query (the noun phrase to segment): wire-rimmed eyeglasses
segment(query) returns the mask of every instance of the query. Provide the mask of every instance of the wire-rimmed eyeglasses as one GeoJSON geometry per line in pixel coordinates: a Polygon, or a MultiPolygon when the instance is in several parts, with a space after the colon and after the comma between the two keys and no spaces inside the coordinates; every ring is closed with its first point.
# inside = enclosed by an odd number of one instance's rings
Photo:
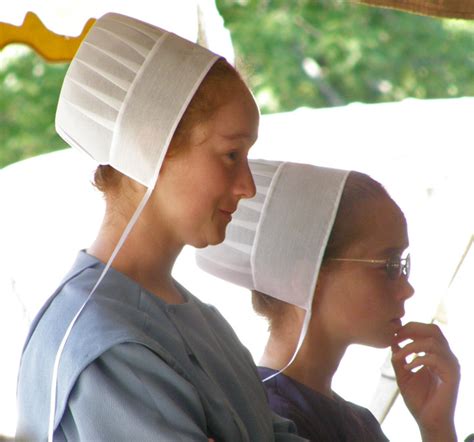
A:
{"type": "Polygon", "coordinates": [[[346,258],[329,258],[334,261],[357,262],[366,263],[377,264],[385,264],[385,270],[390,280],[398,280],[403,274],[407,279],[410,274],[410,269],[411,263],[410,254],[406,254],[408,255],[404,258],[399,255],[394,255],[386,259],[368,259],[346,258]]]}

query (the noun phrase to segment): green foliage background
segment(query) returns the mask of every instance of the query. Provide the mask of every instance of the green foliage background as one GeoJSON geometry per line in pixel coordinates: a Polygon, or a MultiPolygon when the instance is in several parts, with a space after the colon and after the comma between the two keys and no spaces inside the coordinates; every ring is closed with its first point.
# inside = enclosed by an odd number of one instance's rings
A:
{"type": "MultiPolygon", "coordinates": [[[[329,0],[217,0],[217,5],[232,35],[238,58],[238,66],[247,73],[248,81],[264,113],[286,111],[302,106],[321,107],[340,105],[355,101],[371,103],[400,100],[407,97],[428,98],[474,96],[474,21],[437,19],[384,9],[353,5],[347,1],[329,0]]],[[[56,135],[54,128],[54,115],[61,84],[67,68],[66,64],[48,64],[31,51],[24,49],[18,57],[6,57],[0,51],[0,167],[33,155],[65,147],[65,143],[56,135]]]]}
{"type": "Polygon", "coordinates": [[[21,55],[0,60],[0,167],[32,156],[66,147],[66,145],[56,133],[54,126],[54,116],[61,85],[67,68],[67,64],[49,64],[31,50],[24,49],[20,51],[21,55]]]}
{"type": "Polygon", "coordinates": [[[462,20],[441,20],[392,10],[356,5],[347,1],[327,0],[217,0],[218,7],[225,19],[226,25],[231,31],[238,56],[246,62],[241,65],[248,74],[249,83],[256,94],[264,112],[288,111],[300,106],[325,107],[356,101],[371,103],[401,100],[406,97],[427,98],[474,96],[474,22],[462,20]],[[319,75],[312,79],[303,68],[304,62],[319,66],[319,75]]]}

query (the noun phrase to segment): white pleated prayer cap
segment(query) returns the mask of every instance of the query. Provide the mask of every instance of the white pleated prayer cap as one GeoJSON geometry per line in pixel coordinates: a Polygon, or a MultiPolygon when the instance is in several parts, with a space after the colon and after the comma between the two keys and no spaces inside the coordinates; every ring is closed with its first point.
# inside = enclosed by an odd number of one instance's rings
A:
{"type": "Polygon", "coordinates": [[[196,251],[196,264],[205,271],[226,281],[260,292],[304,309],[305,314],[298,341],[293,355],[285,367],[263,380],[264,382],[284,371],[294,360],[305,338],[311,318],[313,297],[322,260],[335,218],[342,193],[349,171],[288,162],[272,162],[261,160],[250,160],[250,166],[258,192],[253,199],[241,201],[227,229],[225,242],[196,251]]]}
{"type": "Polygon", "coordinates": [[[335,218],[348,171],[287,162],[273,162],[262,160],[250,160],[249,164],[257,187],[257,192],[254,198],[241,201],[227,229],[225,241],[218,245],[196,250],[196,261],[199,267],[213,275],[251,290],[255,290],[310,311],[319,270],[326,246],[335,218]]]}
{"type": "Polygon", "coordinates": [[[84,40],[70,65],[62,86],[56,116],[56,130],[67,143],[86,152],[100,164],[107,164],[148,187],[154,186],[163,160],[175,130],[189,102],[210,68],[220,56],[183,38],[152,25],[120,14],[108,13],[96,21],[84,40]]]}

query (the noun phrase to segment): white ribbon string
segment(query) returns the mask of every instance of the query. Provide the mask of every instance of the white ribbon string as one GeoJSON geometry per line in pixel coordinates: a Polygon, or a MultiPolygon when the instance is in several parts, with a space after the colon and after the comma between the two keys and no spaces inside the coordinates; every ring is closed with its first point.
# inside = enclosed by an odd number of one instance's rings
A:
{"type": "Polygon", "coordinates": [[[73,327],[87,304],[102,281],[128,236],[149,199],[153,191],[153,187],[148,187],[141,201],[124,230],[108,261],[96,283],[86,299],[70,323],[63,337],[55,357],[51,384],[50,403],[50,412],[48,430],[48,441],[53,442],[54,427],[56,411],[57,389],[58,372],[60,360],[65,346],[73,327]]]}
{"type": "Polygon", "coordinates": [[[304,320],[302,326],[297,346],[289,362],[282,368],[275,373],[263,379],[262,382],[266,382],[271,379],[284,372],[294,361],[303,343],[306,336],[309,325],[311,319],[312,313],[311,309],[308,309],[305,314],[304,320]]]}

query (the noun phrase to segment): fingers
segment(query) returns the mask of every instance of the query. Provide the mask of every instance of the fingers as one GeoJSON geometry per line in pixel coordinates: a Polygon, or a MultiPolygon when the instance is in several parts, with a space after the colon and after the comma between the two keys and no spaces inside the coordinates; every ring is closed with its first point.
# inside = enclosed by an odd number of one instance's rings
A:
{"type": "Polygon", "coordinates": [[[396,347],[394,357],[398,360],[405,360],[409,355],[422,356],[425,354],[438,354],[445,357],[450,358],[454,356],[450,350],[448,346],[443,343],[432,337],[423,338],[412,341],[402,347],[396,347]]]}
{"type": "Polygon", "coordinates": [[[412,361],[404,364],[404,368],[407,370],[414,370],[423,367],[428,367],[434,371],[438,371],[437,369],[441,364],[440,358],[436,355],[428,354],[422,354],[424,355],[419,355],[412,359],[412,361]]]}
{"type": "Polygon", "coordinates": [[[405,340],[410,339],[415,340],[415,338],[430,337],[437,339],[441,342],[448,344],[446,339],[443,334],[440,328],[435,324],[430,324],[415,322],[409,322],[398,330],[395,338],[397,343],[403,342],[405,340]]]}
{"type": "Polygon", "coordinates": [[[425,366],[438,375],[443,382],[459,382],[460,372],[459,364],[456,357],[452,352],[446,339],[438,326],[434,324],[425,324],[412,322],[407,324],[398,331],[392,346],[392,361],[395,369],[399,371],[403,368],[410,371],[418,369],[425,366]],[[400,346],[404,341],[409,341],[404,345],[400,346]]]}

